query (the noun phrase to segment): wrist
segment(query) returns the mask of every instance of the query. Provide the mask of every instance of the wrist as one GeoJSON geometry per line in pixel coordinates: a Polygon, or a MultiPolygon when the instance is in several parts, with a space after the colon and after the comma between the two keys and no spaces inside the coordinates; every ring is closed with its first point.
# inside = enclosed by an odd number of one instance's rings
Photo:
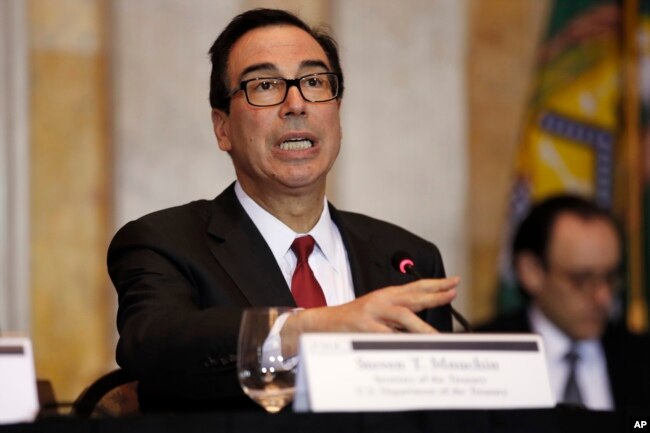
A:
{"type": "Polygon", "coordinates": [[[294,356],[297,354],[298,346],[298,340],[300,335],[303,331],[303,326],[301,317],[306,310],[300,309],[295,309],[291,311],[280,332],[280,334],[282,345],[282,353],[285,358],[294,356]]]}

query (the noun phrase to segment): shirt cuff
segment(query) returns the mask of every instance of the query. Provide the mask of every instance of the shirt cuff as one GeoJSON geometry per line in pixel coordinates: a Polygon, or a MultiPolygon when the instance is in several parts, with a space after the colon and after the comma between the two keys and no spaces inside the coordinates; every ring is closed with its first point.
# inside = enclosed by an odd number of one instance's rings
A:
{"type": "Polygon", "coordinates": [[[282,354],[282,350],[281,331],[286,321],[293,313],[303,309],[297,308],[292,311],[279,316],[274,323],[262,347],[263,363],[262,361],[263,366],[269,369],[273,368],[277,370],[290,370],[296,367],[300,358],[296,355],[285,359],[282,354]]]}

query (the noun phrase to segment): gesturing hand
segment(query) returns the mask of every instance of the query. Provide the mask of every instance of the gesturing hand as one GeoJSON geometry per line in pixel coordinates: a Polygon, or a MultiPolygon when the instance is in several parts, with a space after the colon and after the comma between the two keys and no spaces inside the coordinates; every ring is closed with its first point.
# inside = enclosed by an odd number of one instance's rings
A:
{"type": "Polygon", "coordinates": [[[456,297],[456,287],[460,281],[459,276],[442,279],[422,279],[400,286],[392,286],[376,290],[345,304],[329,307],[314,308],[300,311],[290,317],[285,324],[281,333],[284,353],[295,353],[298,336],[304,332],[394,332],[435,333],[437,330],[417,316],[418,311],[448,304],[456,297]]]}

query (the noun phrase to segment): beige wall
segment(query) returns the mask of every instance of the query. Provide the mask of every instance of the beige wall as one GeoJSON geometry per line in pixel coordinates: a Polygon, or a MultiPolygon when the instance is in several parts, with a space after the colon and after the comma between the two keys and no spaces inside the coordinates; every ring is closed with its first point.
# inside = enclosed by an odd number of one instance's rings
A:
{"type": "Polygon", "coordinates": [[[29,133],[31,138],[30,203],[32,338],[38,376],[52,379],[58,397],[63,400],[72,400],[81,389],[111,364],[112,354],[108,345],[111,295],[108,288],[104,262],[110,215],[110,136],[107,98],[110,90],[107,72],[104,3],[98,0],[28,0],[30,89],[29,133]]]}
{"type": "Polygon", "coordinates": [[[0,330],[19,330],[27,334],[30,329],[29,264],[29,204],[28,177],[29,173],[28,102],[27,35],[25,3],[21,0],[7,0],[0,2],[0,330]]]}
{"type": "Polygon", "coordinates": [[[113,167],[115,210],[113,224],[114,230],[126,222],[158,209],[180,204],[199,198],[212,198],[235,177],[229,158],[219,152],[212,131],[208,93],[210,65],[207,53],[215,36],[239,10],[237,0],[199,1],[116,0],[110,4],[113,19],[112,62],[114,115],[114,163],[113,167]]]}
{"type": "Polygon", "coordinates": [[[433,242],[440,248],[448,274],[463,276],[456,305],[464,312],[470,274],[466,259],[466,201],[467,187],[465,91],[464,75],[465,71],[466,1],[412,1],[401,3],[388,0],[359,0],[351,2],[340,1],[334,11],[333,26],[339,40],[347,87],[342,109],[343,132],[343,148],[334,172],[332,196],[341,207],[361,212],[396,223],[433,242]]]}

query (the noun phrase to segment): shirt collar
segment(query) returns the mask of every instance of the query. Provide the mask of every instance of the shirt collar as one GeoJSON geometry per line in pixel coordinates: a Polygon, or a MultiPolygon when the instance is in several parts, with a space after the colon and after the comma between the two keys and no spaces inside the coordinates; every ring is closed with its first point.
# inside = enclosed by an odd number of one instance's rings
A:
{"type": "Polygon", "coordinates": [[[326,198],[324,201],[323,211],[318,222],[308,234],[313,236],[318,246],[328,262],[332,265],[337,272],[343,271],[337,266],[342,263],[338,255],[339,250],[336,248],[337,234],[337,228],[332,220],[326,198]]]}
{"type": "MultiPolygon", "coordinates": [[[[529,318],[533,332],[539,334],[543,339],[548,359],[559,360],[564,358],[570,347],[573,341],[549,319],[544,314],[536,304],[532,303],[528,311],[529,318]]],[[[582,340],[575,342],[576,346],[576,350],[582,357],[591,355],[597,351],[600,343],[595,339],[590,340],[582,340]]]]}
{"type": "Polygon", "coordinates": [[[329,263],[336,268],[337,261],[336,236],[336,227],[331,218],[326,197],[324,201],[323,210],[317,224],[307,233],[297,233],[254,201],[243,189],[237,180],[235,184],[235,193],[240,203],[259,231],[269,246],[278,264],[282,260],[296,237],[304,235],[311,235],[315,240],[317,245],[329,263]]]}

